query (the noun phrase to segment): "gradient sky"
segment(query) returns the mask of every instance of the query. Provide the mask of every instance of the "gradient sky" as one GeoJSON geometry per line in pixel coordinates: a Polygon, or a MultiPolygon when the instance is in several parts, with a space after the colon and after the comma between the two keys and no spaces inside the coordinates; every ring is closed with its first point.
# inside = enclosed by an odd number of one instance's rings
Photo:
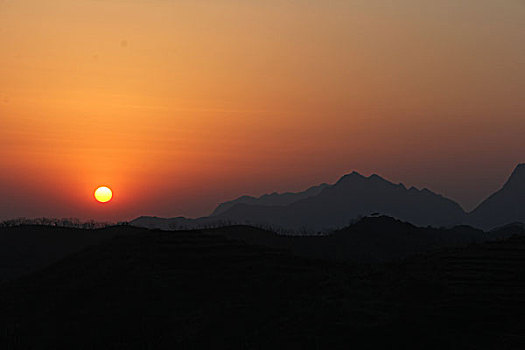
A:
{"type": "Polygon", "coordinates": [[[525,160],[525,2],[518,0],[405,0],[390,1],[262,0],[0,0],[0,218],[47,216],[124,220],[140,215],[191,216],[207,215],[219,202],[245,194],[257,195],[275,191],[300,190],[321,182],[335,182],[341,175],[355,170],[367,175],[375,173],[408,186],[425,187],[459,201],[468,210],[501,186],[516,164],[525,160]],[[111,186],[115,199],[105,206],[94,201],[92,193],[99,184],[111,186]]]}

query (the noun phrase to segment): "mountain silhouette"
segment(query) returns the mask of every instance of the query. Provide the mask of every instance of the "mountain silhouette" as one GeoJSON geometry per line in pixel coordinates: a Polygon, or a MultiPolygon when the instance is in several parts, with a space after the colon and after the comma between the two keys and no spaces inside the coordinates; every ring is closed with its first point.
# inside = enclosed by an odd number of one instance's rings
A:
{"type": "Polygon", "coordinates": [[[395,184],[375,174],[367,177],[354,171],[340,178],[335,184],[314,186],[303,192],[295,193],[265,195],[258,198],[244,196],[232,201],[221,204],[211,216],[194,219],[179,217],[170,219],[144,216],[130,222],[136,226],[159,229],[186,229],[227,225],[235,223],[262,226],[302,233],[333,230],[344,227],[361,217],[376,213],[389,216],[420,226],[454,226],[464,222],[466,214],[457,203],[425,188],[421,190],[414,187],[408,189],[402,184],[395,184]],[[271,203],[290,203],[278,205],[271,203]]]}
{"type": "Polygon", "coordinates": [[[136,226],[163,229],[185,229],[222,226],[234,224],[245,224],[265,227],[286,232],[309,233],[320,231],[324,232],[345,227],[360,217],[376,214],[386,215],[418,226],[449,227],[461,224],[466,224],[480,229],[487,230],[514,223],[525,223],[525,163],[518,165],[503,187],[480,204],[474,211],[467,213],[455,202],[427,189],[407,188],[402,184],[395,184],[375,174],[367,177],[355,172],[345,175],[333,185],[323,184],[298,193],[268,194],[257,198],[245,196],[220,204],[210,216],[194,219],[181,217],[175,218],[140,217],[130,222],[136,226]]]}
{"type": "Polygon", "coordinates": [[[216,216],[222,214],[232,207],[238,204],[258,205],[269,206],[284,206],[300,200],[318,195],[321,191],[329,185],[324,183],[317,186],[313,186],[302,192],[292,193],[293,192],[279,193],[275,192],[270,194],[265,194],[259,197],[247,196],[242,196],[236,199],[219,204],[217,208],[213,212],[210,216],[216,216]]]}
{"type": "Polygon", "coordinates": [[[516,167],[510,177],[501,189],[490,196],[485,200],[473,211],[468,216],[467,223],[471,225],[485,229],[489,229],[510,223],[517,222],[525,223],[525,162],[516,167]]]}
{"type": "Polygon", "coordinates": [[[343,227],[347,225],[358,217],[378,213],[389,216],[421,226],[450,226],[462,223],[466,214],[457,203],[440,195],[433,193],[427,189],[419,190],[412,186],[409,190],[402,184],[394,184],[375,174],[368,177],[355,172],[344,176],[333,185],[329,185],[323,188],[318,195],[297,201],[285,206],[272,206],[237,204],[216,217],[229,221],[263,225],[267,224],[289,229],[324,230],[343,227]]]}

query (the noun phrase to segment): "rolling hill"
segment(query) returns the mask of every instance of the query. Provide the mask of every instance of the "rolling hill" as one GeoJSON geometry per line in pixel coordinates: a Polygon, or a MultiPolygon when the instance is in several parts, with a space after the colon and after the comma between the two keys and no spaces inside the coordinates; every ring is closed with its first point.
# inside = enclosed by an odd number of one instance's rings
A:
{"type": "MultiPolygon", "coordinates": [[[[297,256],[287,248],[280,249],[233,239],[228,235],[241,235],[245,232],[254,239],[267,232],[238,226],[211,230],[166,232],[120,227],[120,234],[68,256],[41,270],[0,285],[0,347],[7,349],[83,349],[106,348],[118,349],[227,348],[297,348],[308,349],[331,348],[347,349],[350,345],[358,348],[499,349],[522,348],[525,344],[522,318],[525,311],[525,238],[516,237],[437,250],[394,263],[369,265],[357,265],[297,256]]],[[[409,235],[415,234],[414,228],[403,223],[393,223],[409,235]]],[[[353,230],[364,230],[372,223],[364,221],[353,230]]],[[[392,222],[385,218],[378,218],[380,225],[392,222]]],[[[342,231],[336,235],[352,235],[342,231]]]]}

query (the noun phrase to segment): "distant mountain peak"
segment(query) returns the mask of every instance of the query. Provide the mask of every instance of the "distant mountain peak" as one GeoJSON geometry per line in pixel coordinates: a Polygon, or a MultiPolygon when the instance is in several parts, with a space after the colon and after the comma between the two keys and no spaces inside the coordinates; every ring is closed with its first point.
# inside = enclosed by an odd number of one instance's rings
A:
{"type": "Polygon", "coordinates": [[[503,187],[505,189],[518,187],[521,188],[525,188],[525,163],[521,163],[516,166],[516,167],[503,187]]]}
{"type": "MultiPolygon", "coordinates": [[[[379,213],[407,221],[417,225],[439,227],[459,224],[464,220],[465,212],[457,203],[440,195],[435,194],[427,189],[419,190],[415,188],[408,190],[401,184],[395,184],[376,174],[364,176],[354,171],[343,176],[333,185],[329,185],[324,189],[313,196],[302,196],[301,200],[295,200],[283,205],[272,204],[264,205],[259,198],[258,203],[237,203],[226,210],[217,213],[223,218],[239,222],[247,221],[253,224],[270,224],[280,228],[293,229],[300,227],[313,231],[326,230],[343,227],[358,217],[375,213],[379,213]]],[[[224,205],[219,209],[226,209],[224,205]]]]}
{"type": "Polygon", "coordinates": [[[491,195],[485,200],[470,214],[469,221],[471,225],[486,229],[490,229],[507,224],[511,222],[525,222],[525,163],[519,163],[516,167],[502,188],[491,195]]]}
{"type": "Polygon", "coordinates": [[[338,183],[343,181],[347,181],[347,180],[359,178],[360,179],[364,179],[365,177],[356,171],[352,171],[351,173],[343,175],[337,182],[338,183]]]}
{"type": "Polygon", "coordinates": [[[521,174],[521,175],[525,176],[525,163],[519,163],[514,170],[513,175],[517,173],[521,174]]]}
{"type": "Polygon", "coordinates": [[[385,179],[378,175],[374,173],[375,174],[370,175],[368,178],[369,180],[373,180],[386,181],[385,179]]]}
{"type": "Polygon", "coordinates": [[[367,177],[361,174],[356,171],[354,171],[349,174],[347,174],[343,176],[337,181],[335,185],[352,182],[357,181],[363,181],[370,180],[380,182],[386,182],[391,183],[382,177],[376,174],[373,174],[367,177]]]}
{"type": "Polygon", "coordinates": [[[518,164],[509,178],[505,186],[514,184],[515,183],[519,183],[523,185],[525,185],[525,163],[522,163],[518,164]]]}

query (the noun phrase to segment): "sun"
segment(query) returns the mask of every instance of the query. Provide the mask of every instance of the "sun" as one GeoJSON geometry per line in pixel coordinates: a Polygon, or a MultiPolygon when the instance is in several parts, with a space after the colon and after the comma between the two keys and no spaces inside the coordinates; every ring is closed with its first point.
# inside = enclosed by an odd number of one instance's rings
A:
{"type": "Polygon", "coordinates": [[[101,186],[96,189],[94,193],[94,196],[97,201],[101,203],[105,203],[110,201],[112,199],[113,195],[111,189],[105,186],[101,186]]]}

